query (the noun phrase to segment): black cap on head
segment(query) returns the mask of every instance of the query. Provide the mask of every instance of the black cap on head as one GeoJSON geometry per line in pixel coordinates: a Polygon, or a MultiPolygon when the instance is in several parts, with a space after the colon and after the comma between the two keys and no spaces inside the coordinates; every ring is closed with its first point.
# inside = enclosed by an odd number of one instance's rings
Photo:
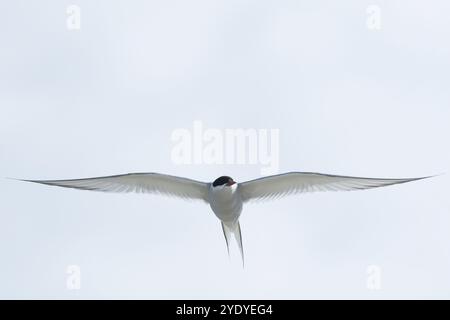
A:
{"type": "Polygon", "coordinates": [[[227,176],[222,176],[218,178],[213,182],[213,187],[224,185],[229,185],[229,186],[235,183],[234,181],[231,177],[227,176]]]}

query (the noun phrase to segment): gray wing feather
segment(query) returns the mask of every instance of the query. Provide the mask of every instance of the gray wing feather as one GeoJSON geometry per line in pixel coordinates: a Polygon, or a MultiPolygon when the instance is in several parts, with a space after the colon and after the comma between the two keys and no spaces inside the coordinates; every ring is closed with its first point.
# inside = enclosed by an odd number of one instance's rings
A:
{"type": "Polygon", "coordinates": [[[397,179],[373,178],[369,178],[345,176],[325,174],[309,172],[291,172],[283,174],[270,176],[245,182],[239,184],[239,188],[243,201],[268,200],[294,194],[322,191],[343,191],[358,190],[374,188],[409,182],[424,179],[428,177],[397,179]]]}
{"type": "Polygon", "coordinates": [[[185,178],[155,173],[131,173],[127,174],[90,178],[62,180],[21,180],[24,181],[62,187],[106,192],[113,192],[126,193],[130,192],[139,193],[159,194],[187,199],[196,199],[208,202],[207,196],[208,192],[209,184],[185,178]]]}

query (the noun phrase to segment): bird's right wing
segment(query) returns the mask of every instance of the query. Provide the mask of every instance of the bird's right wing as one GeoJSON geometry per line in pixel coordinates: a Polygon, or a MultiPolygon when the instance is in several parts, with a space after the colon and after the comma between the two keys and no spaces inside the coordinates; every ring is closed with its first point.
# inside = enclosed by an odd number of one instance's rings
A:
{"type": "Polygon", "coordinates": [[[365,178],[305,172],[291,172],[287,173],[265,177],[249,181],[239,184],[239,188],[243,201],[261,200],[278,198],[286,195],[320,191],[343,191],[367,189],[403,183],[423,179],[429,177],[398,179],[365,178]]]}
{"type": "Polygon", "coordinates": [[[208,194],[209,184],[185,178],[155,173],[132,173],[128,174],[80,179],[60,180],[21,180],[25,181],[55,186],[78,189],[108,192],[131,192],[142,193],[159,194],[187,199],[196,199],[208,202],[208,194]]]}

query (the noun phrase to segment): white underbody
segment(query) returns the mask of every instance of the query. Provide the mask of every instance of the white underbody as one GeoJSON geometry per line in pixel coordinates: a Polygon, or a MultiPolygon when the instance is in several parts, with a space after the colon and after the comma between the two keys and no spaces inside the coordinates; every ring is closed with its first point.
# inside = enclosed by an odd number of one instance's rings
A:
{"type": "Polygon", "coordinates": [[[238,184],[236,183],[231,186],[226,186],[226,185],[214,187],[210,186],[208,197],[211,208],[216,216],[226,225],[230,227],[234,227],[237,223],[243,208],[243,202],[241,198],[240,194],[238,190],[238,184]]]}

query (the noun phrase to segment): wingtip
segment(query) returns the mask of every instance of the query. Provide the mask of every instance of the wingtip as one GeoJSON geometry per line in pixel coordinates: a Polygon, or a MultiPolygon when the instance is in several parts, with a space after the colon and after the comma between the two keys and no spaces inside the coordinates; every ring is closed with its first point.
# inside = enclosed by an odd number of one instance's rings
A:
{"type": "Polygon", "coordinates": [[[38,183],[42,184],[45,182],[43,181],[37,180],[23,179],[7,177],[5,177],[5,179],[17,181],[33,183],[38,183]]]}
{"type": "Polygon", "coordinates": [[[19,181],[27,181],[22,179],[16,178],[8,177],[4,177],[4,179],[12,180],[19,181]]]}
{"type": "Polygon", "coordinates": [[[436,177],[444,175],[446,173],[440,173],[436,174],[428,176],[421,177],[416,179],[417,180],[422,180],[436,177]]]}
{"type": "Polygon", "coordinates": [[[30,182],[37,182],[34,180],[21,179],[17,178],[5,177],[5,179],[17,181],[30,182]]]}
{"type": "Polygon", "coordinates": [[[446,172],[443,172],[436,174],[429,177],[436,177],[441,176],[446,174],[446,172]]]}

